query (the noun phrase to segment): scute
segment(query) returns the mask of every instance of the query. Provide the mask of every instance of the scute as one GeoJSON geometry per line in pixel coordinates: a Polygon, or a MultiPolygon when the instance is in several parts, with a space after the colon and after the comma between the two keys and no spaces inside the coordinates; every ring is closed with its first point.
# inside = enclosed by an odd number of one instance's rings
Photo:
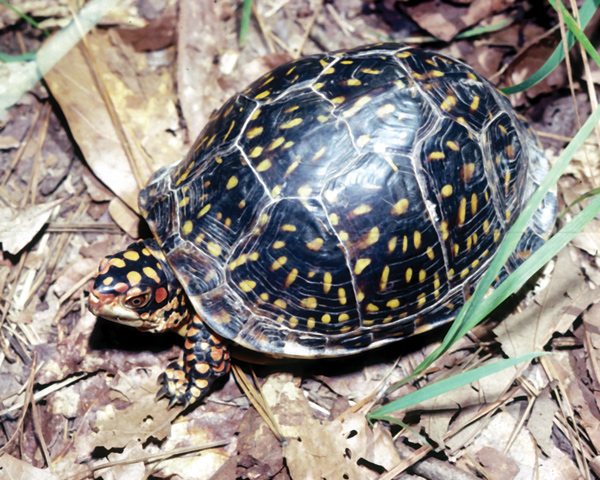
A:
{"type": "MultiPolygon", "coordinates": [[[[140,206],[155,236],[200,317],[215,333],[245,347],[276,356],[309,357],[343,355],[369,349],[431,328],[452,319],[481,277],[505,234],[547,172],[548,165],[526,124],[521,122],[505,97],[467,65],[441,55],[391,43],[306,57],[275,68],[224,104],[200,135],[186,158],[157,173],[140,196],[140,206]]],[[[552,227],[556,212],[556,196],[548,193],[502,275],[514,270],[532,250],[539,248],[552,227]]]]}

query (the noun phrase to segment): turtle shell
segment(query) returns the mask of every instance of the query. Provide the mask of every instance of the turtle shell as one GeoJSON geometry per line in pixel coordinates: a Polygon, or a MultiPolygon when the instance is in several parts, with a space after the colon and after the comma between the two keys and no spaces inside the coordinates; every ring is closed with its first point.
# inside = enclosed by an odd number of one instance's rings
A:
{"type": "MultiPolygon", "coordinates": [[[[549,169],[528,127],[519,119],[507,99],[469,66],[446,56],[396,44],[380,44],[339,52],[312,55],[277,67],[226,102],[211,119],[185,158],[156,174],[139,196],[141,209],[169,263],[200,317],[212,331],[246,348],[277,356],[306,357],[337,356],[354,353],[432,328],[453,318],[475,287],[510,226],[549,169]]],[[[549,193],[505,269],[510,272],[544,241],[556,215],[556,197],[549,193]]]]}

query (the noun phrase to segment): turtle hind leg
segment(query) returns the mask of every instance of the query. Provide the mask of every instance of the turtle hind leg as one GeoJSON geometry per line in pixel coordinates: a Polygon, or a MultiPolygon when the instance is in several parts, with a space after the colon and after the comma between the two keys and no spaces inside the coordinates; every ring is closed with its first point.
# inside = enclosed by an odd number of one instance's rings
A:
{"type": "Polygon", "coordinates": [[[158,393],[156,398],[169,397],[169,409],[176,404],[181,404],[185,408],[203,398],[210,390],[215,381],[220,377],[227,374],[230,369],[230,355],[228,347],[219,336],[213,334],[205,326],[199,317],[195,316],[186,331],[183,359],[170,364],[164,373],[158,378],[162,386],[158,393]]]}

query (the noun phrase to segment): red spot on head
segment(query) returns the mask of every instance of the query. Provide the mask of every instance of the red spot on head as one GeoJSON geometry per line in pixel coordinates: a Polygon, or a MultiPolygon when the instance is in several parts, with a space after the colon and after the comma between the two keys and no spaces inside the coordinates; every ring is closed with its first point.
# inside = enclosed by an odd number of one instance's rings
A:
{"type": "Polygon", "coordinates": [[[124,293],[125,292],[129,289],[129,285],[127,283],[121,282],[119,283],[118,283],[114,286],[114,290],[120,293],[124,293]]]}
{"type": "Polygon", "coordinates": [[[157,289],[155,295],[155,299],[157,303],[162,303],[167,297],[167,290],[163,287],[161,287],[157,289]]]}

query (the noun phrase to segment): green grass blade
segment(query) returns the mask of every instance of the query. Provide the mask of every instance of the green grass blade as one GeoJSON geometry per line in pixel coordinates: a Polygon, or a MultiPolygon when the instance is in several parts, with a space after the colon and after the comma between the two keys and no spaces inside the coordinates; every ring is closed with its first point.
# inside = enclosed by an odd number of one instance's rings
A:
{"type": "MultiPolygon", "coordinates": [[[[564,21],[570,31],[585,49],[589,56],[600,66],[600,56],[576,22],[568,10],[564,7],[563,3],[559,0],[560,7],[564,21]]],[[[553,7],[558,11],[556,0],[548,0],[553,7]]]]}
{"type": "Polygon", "coordinates": [[[0,0],[0,4],[1,3],[14,12],[30,24],[44,33],[44,35],[49,36],[49,32],[43,29],[41,29],[38,23],[30,17],[9,4],[6,0],[0,0]]]}
{"type": "Polygon", "coordinates": [[[556,184],[575,152],[591,133],[600,119],[600,109],[597,109],[588,119],[578,133],[561,154],[543,182],[533,195],[512,227],[509,231],[478,285],[471,299],[464,305],[440,346],[419,365],[411,375],[413,379],[425,370],[454,344],[456,340],[470,330],[478,322],[470,321],[471,315],[484,318],[475,312],[471,312],[473,305],[477,305],[477,311],[481,308],[487,291],[505,263],[516,247],[521,236],[541,201],[552,186],[556,184]]]}
{"type": "Polygon", "coordinates": [[[252,0],[244,0],[240,27],[239,40],[239,45],[242,46],[245,44],[250,22],[252,7],[252,0]]]}
{"type": "Polygon", "coordinates": [[[537,357],[548,354],[545,352],[536,352],[523,355],[516,358],[504,359],[490,364],[484,365],[475,369],[432,383],[416,391],[412,392],[377,409],[366,416],[370,420],[380,420],[392,413],[444,394],[493,374],[522,362],[525,362],[537,357]]]}
{"type": "MultiPolygon", "coordinates": [[[[519,84],[501,89],[504,94],[509,95],[523,91],[538,83],[551,73],[564,58],[564,49],[562,40],[553,53],[540,69],[527,79],[519,84]]],[[[582,28],[585,28],[596,11],[600,4],[600,0],[586,0],[582,6],[579,12],[582,28]]],[[[569,49],[574,45],[575,37],[571,32],[567,32],[567,44],[569,49]]]]}

